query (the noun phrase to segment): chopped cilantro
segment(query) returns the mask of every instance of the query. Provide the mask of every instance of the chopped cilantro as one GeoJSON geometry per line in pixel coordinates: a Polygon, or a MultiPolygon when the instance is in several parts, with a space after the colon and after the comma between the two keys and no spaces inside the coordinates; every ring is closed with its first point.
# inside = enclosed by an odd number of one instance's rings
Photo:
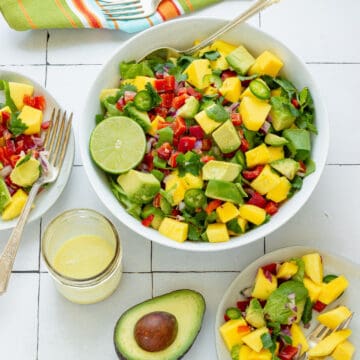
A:
{"type": "Polygon", "coordinates": [[[15,137],[22,134],[28,127],[28,126],[21,121],[22,120],[15,115],[17,114],[11,113],[11,117],[8,128],[9,130],[15,137]]]}
{"type": "Polygon", "coordinates": [[[214,50],[215,51],[209,51],[204,53],[203,56],[204,57],[209,60],[212,61],[216,60],[217,59],[221,56],[219,52],[214,50]]]}
{"type": "Polygon", "coordinates": [[[16,165],[16,167],[17,167],[25,163],[30,160],[30,159],[32,156],[32,151],[31,151],[23,157],[16,165]]]}
{"type": "Polygon", "coordinates": [[[185,154],[179,154],[176,159],[177,164],[178,166],[179,174],[182,178],[186,173],[190,173],[196,176],[199,175],[203,164],[200,160],[200,156],[194,152],[190,151],[189,151],[185,154]]]}

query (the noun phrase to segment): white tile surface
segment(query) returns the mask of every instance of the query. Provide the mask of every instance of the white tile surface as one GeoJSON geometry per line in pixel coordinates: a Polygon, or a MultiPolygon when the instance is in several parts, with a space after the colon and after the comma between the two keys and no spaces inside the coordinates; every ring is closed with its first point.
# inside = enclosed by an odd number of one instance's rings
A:
{"type": "Polygon", "coordinates": [[[360,164],[360,149],[357,136],[349,136],[352,131],[357,132],[359,127],[359,121],[357,112],[353,110],[358,107],[359,98],[358,93],[358,88],[360,81],[360,64],[310,64],[309,68],[318,83],[321,92],[327,107],[330,125],[330,142],[334,146],[330,146],[328,159],[327,162],[333,164],[360,164]]]}
{"type": "Polygon", "coordinates": [[[80,360],[99,359],[104,360],[116,359],[112,338],[115,324],[120,315],[128,308],[151,297],[151,274],[124,274],[119,287],[112,296],[100,303],[89,305],[78,305],[70,302],[57,293],[52,280],[48,274],[41,274],[39,328],[39,347],[38,360],[56,360],[73,359],[80,360]]]}
{"type": "Polygon", "coordinates": [[[327,166],[319,184],[311,198],[307,203],[291,221],[275,232],[266,238],[266,252],[282,247],[296,245],[312,246],[347,257],[356,263],[359,263],[360,244],[358,240],[360,237],[359,218],[357,209],[359,208],[360,200],[353,189],[357,189],[360,182],[360,166],[334,166],[327,166]]]}
{"type": "MultiPolygon", "coordinates": [[[[47,214],[43,217],[42,226],[42,230],[44,231],[48,223],[55,217],[66,210],[76,208],[89,208],[100,212],[109,218],[115,225],[123,242],[123,250],[124,248],[123,259],[124,271],[129,272],[150,272],[150,251],[151,245],[149,241],[131,231],[112,216],[102,204],[92,189],[86,177],[83,167],[73,167],[73,169],[70,180],[61,197],[56,204],[56,206],[52,207],[47,214]]],[[[45,270],[44,264],[41,258],[41,269],[45,270]]]]}
{"type": "Polygon", "coordinates": [[[0,340],[0,359],[23,360],[35,360],[37,357],[37,323],[38,295],[39,274],[12,274],[7,293],[0,297],[0,340]]]}
{"type": "Polygon", "coordinates": [[[40,85],[45,86],[46,66],[44,65],[16,65],[18,66],[10,65],[6,65],[4,66],[0,66],[0,70],[13,71],[28,77],[34,80],[40,84],[40,85]]]}
{"type": "Polygon", "coordinates": [[[260,239],[254,243],[250,244],[238,249],[234,249],[225,251],[205,253],[195,252],[193,253],[174,249],[162,246],[154,243],[152,256],[153,262],[153,271],[185,271],[189,269],[193,271],[239,271],[241,270],[252,261],[264,254],[264,240],[260,239]]]}
{"type": "Polygon", "coordinates": [[[359,41],[354,41],[354,36],[360,33],[360,24],[356,15],[360,13],[360,2],[352,0],[344,0],[340,2],[337,0],[306,0],[298,1],[291,0],[284,1],[264,11],[261,16],[261,28],[267,32],[271,33],[293,50],[302,58],[306,61],[319,62],[360,62],[360,45],[359,41]]]}
{"type": "Polygon", "coordinates": [[[200,292],[203,296],[206,302],[206,311],[204,317],[202,328],[195,342],[187,354],[182,358],[185,360],[217,360],[215,345],[215,335],[214,326],[217,307],[225,291],[237,274],[238,273],[204,273],[198,274],[194,273],[176,274],[158,274],[154,273],[154,297],[178,289],[191,289],[200,292]]]}
{"type": "Polygon", "coordinates": [[[46,64],[46,42],[47,34],[46,30],[42,30],[22,32],[17,32],[9,28],[3,17],[0,15],[0,32],[1,46],[2,50],[0,56],[0,65],[11,64],[46,64]]]}

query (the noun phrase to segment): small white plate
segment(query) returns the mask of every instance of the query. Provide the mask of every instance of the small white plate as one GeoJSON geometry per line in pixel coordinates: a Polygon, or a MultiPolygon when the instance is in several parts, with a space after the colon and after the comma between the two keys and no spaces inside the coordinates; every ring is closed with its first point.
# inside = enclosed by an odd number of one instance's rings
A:
{"type": "MultiPolygon", "coordinates": [[[[324,275],[330,274],[343,275],[349,280],[350,285],[343,295],[334,303],[329,308],[335,307],[339,304],[344,304],[355,313],[350,326],[353,332],[351,340],[355,347],[359,349],[360,343],[359,337],[360,329],[360,320],[358,315],[360,312],[360,290],[359,286],[360,282],[360,266],[344,258],[340,257],[311,248],[297,246],[280,249],[269,253],[258,259],[241,272],[238,276],[232,283],[224,295],[218,307],[215,322],[215,333],[217,354],[219,360],[231,360],[231,356],[224,343],[218,329],[224,322],[224,313],[228,307],[235,306],[237,301],[241,300],[240,290],[253,285],[256,273],[258,268],[267,264],[275,262],[282,262],[294,257],[300,257],[305,254],[313,252],[319,252],[322,256],[324,267],[324,275]]],[[[313,318],[310,328],[306,330],[305,334],[309,334],[316,325],[316,318],[317,312],[313,311],[313,318]]]]}
{"type": "MultiPolygon", "coordinates": [[[[45,188],[35,199],[35,207],[31,212],[27,223],[29,223],[41,217],[58,199],[66,185],[71,172],[73,162],[75,149],[73,132],[72,132],[66,155],[58,178],[55,183],[52,184],[45,188]]],[[[0,79],[34,85],[34,94],[37,96],[41,95],[45,97],[46,101],[46,109],[44,112],[44,121],[50,120],[51,113],[53,108],[60,108],[60,106],[50,93],[47,90],[34,80],[21,74],[9,71],[0,70],[0,79]]],[[[0,230],[4,230],[12,228],[17,224],[17,218],[10,221],[3,221],[0,216],[0,230]]]]}

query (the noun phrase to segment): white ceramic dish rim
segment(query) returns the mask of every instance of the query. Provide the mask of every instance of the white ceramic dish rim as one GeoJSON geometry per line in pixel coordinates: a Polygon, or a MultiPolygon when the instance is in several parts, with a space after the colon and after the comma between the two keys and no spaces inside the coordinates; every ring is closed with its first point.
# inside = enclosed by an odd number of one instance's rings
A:
{"type": "MultiPolygon", "coordinates": [[[[223,37],[225,40],[231,34],[242,28],[251,33],[260,34],[261,41],[271,44],[267,49],[274,48],[283,54],[291,57],[296,67],[301,69],[301,74],[305,74],[307,78],[307,83],[313,94],[318,118],[323,120],[316,125],[321,125],[313,151],[313,157],[316,146],[316,155],[315,159],[317,170],[307,178],[300,192],[292,199],[282,206],[278,214],[272,218],[270,222],[259,227],[239,237],[233,237],[230,241],[222,243],[200,243],[188,241],[181,244],[162,235],[157,231],[149,228],[143,227],[140,222],[127,213],[111,193],[109,186],[105,185],[101,179],[104,177],[92,162],[88,149],[88,144],[90,133],[85,131],[82,123],[79,128],[80,151],[87,176],[94,190],[102,202],[118,219],[135,232],[151,240],[163,245],[183,250],[198,251],[216,251],[230,249],[245,245],[256,240],[264,237],[277,229],[293,217],[309,198],[318,183],[326,162],[329,143],[329,128],[326,111],[318,89],[313,78],[302,61],[289,49],[271,36],[247,24],[243,24],[223,37]],[[288,213],[281,216],[284,212],[288,213]]],[[[144,41],[143,37],[151,39],[152,33],[159,34],[163,33],[167,30],[182,27],[187,24],[191,27],[191,23],[200,22],[205,26],[214,25],[216,29],[227,22],[222,18],[193,17],[179,19],[164,23],[137,35],[130,39],[120,46],[103,66],[88,93],[86,104],[90,104],[97,98],[101,88],[101,79],[111,70],[118,69],[118,63],[122,60],[132,60],[123,50],[132,46],[138,41],[141,45],[141,51],[137,49],[137,54],[132,56],[132,59],[142,55],[157,45],[144,41]]],[[[88,121],[94,118],[95,114],[85,109],[81,122],[88,121]]],[[[163,41],[160,45],[168,45],[163,41]]],[[[176,38],[177,43],[182,41],[176,38]]],[[[111,86],[108,82],[107,86],[111,86]]]]}
{"type": "MultiPolygon", "coordinates": [[[[62,169],[56,182],[52,184],[36,196],[35,203],[35,207],[31,212],[28,221],[28,223],[32,222],[38,219],[54,205],[64,189],[67,183],[71,173],[75,149],[73,129],[68,147],[67,153],[65,157],[62,169]]],[[[50,119],[51,112],[53,107],[60,108],[61,107],[49,91],[39,84],[37,81],[30,77],[13,71],[3,70],[0,69],[0,79],[2,79],[30,84],[34,86],[34,93],[37,95],[44,95],[47,103],[46,109],[44,112],[44,119],[50,119]]],[[[9,221],[4,221],[0,219],[0,231],[13,228],[17,223],[17,218],[9,221]]]]}
{"type": "MultiPolygon", "coordinates": [[[[258,268],[269,263],[285,261],[294,257],[299,257],[305,254],[315,252],[320,253],[324,260],[324,269],[330,268],[334,271],[338,270],[342,274],[348,278],[350,282],[350,287],[342,297],[329,307],[334,309],[339,303],[347,305],[357,314],[359,310],[357,305],[355,309],[356,297],[351,305],[347,303],[352,299],[350,292],[356,292],[356,285],[360,279],[360,266],[343,257],[314,248],[299,246],[292,246],[279,249],[266,254],[256,260],[246,267],[232,282],[226,291],[218,306],[215,319],[215,325],[214,329],[217,355],[219,360],[231,360],[230,354],[225,345],[221,337],[218,329],[222,325],[224,321],[223,317],[224,313],[229,306],[234,306],[241,297],[239,293],[241,289],[252,285],[254,279],[258,268]]],[[[351,326],[353,333],[353,338],[355,338],[359,324],[357,317],[354,317],[351,326]]],[[[306,334],[310,333],[316,324],[316,321],[312,320],[310,329],[306,330],[306,334]]]]}

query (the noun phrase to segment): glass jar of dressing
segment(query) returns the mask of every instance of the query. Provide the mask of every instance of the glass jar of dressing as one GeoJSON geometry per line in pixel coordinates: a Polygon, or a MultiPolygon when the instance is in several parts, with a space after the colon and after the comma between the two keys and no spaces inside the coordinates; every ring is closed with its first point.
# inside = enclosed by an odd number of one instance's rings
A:
{"type": "Polygon", "coordinates": [[[114,226],[109,220],[97,212],[89,209],[74,209],[62,213],[49,224],[43,236],[41,249],[44,260],[59,292],[70,301],[81,304],[95,303],[103,300],[112,294],[118,286],[122,273],[122,248],[120,239],[114,226]]]}

